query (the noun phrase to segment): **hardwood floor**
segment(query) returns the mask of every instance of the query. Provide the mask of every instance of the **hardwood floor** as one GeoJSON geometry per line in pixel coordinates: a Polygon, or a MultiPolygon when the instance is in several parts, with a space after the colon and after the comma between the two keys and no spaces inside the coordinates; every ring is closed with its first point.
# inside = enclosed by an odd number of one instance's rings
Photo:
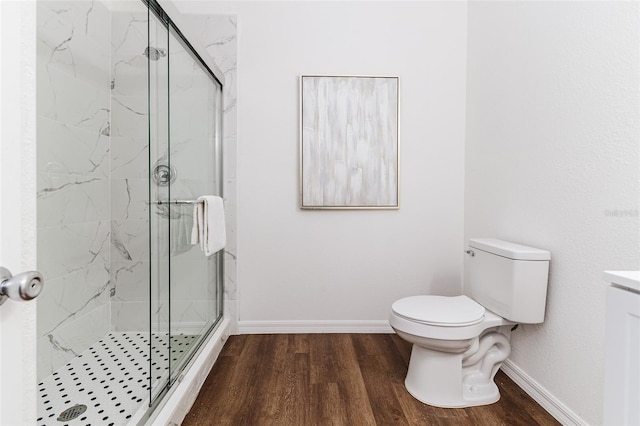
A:
{"type": "Polygon", "coordinates": [[[499,402],[486,406],[461,409],[445,409],[428,406],[414,399],[403,386],[411,349],[411,345],[393,334],[280,334],[276,335],[242,335],[230,337],[182,425],[302,425],[555,425],[560,424],[501,372],[495,377],[502,394],[499,402]]]}

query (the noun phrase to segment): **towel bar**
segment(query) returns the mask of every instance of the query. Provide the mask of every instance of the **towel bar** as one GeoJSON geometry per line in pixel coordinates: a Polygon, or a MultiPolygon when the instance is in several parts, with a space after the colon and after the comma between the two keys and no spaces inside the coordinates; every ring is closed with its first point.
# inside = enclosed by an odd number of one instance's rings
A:
{"type": "MultiPolygon", "coordinates": [[[[146,205],[155,204],[159,205],[170,204],[200,204],[204,202],[203,200],[169,200],[171,201],[163,200],[155,200],[151,201],[146,201],[146,205]]],[[[226,202],[226,198],[222,198],[224,202],[225,200],[226,202]]]]}
{"type": "Polygon", "coordinates": [[[155,200],[153,201],[147,201],[147,204],[156,204],[160,205],[167,204],[196,204],[201,203],[204,201],[192,200],[177,200],[165,201],[159,200],[155,200]]]}

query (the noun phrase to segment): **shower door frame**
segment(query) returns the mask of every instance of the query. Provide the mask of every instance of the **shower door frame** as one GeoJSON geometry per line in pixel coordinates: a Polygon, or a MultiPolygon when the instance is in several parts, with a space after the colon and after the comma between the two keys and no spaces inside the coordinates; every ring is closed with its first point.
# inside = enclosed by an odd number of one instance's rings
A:
{"type": "MultiPolygon", "coordinates": [[[[166,28],[168,38],[171,34],[185,47],[207,75],[212,78],[214,84],[218,83],[220,90],[217,98],[219,109],[219,116],[215,117],[216,133],[214,141],[214,150],[217,155],[213,160],[215,169],[219,171],[217,175],[218,180],[217,189],[222,198],[224,194],[223,151],[223,103],[224,75],[208,56],[206,50],[191,41],[196,39],[186,35],[181,28],[189,28],[181,20],[180,14],[170,1],[160,0],[141,0],[149,10],[149,16],[153,15],[157,19],[159,24],[166,28]]],[[[202,334],[186,359],[181,365],[180,371],[188,370],[190,364],[196,356],[200,348],[224,318],[224,249],[216,254],[216,282],[218,291],[215,302],[218,314],[213,323],[202,334]]],[[[155,392],[150,388],[148,409],[141,421],[148,419],[165,399],[166,395],[178,379],[179,375],[172,378],[171,368],[169,368],[169,378],[159,391],[155,392]]],[[[169,256],[169,304],[171,304],[171,256],[169,256]]],[[[170,147],[171,143],[171,136],[168,132],[166,144],[170,147]]],[[[169,101],[167,121],[171,114],[171,106],[169,101]]],[[[171,335],[171,321],[169,315],[169,335],[171,335]]],[[[158,259],[150,259],[151,263],[160,261],[158,259]]],[[[150,326],[154,324],[150,316],[150,326]]],[[[152,143],[150,133],[149,147],[152,143]]],[[[172,67],[169,60],[168,68],[172,67]]],[[[150,286],[155,285],[151,281],[150,286]]],[[[150,355],[150,365],[152,360],[150,355]]],[[[169,188],[169,197],[171,192],[169,188]]],[[[147,41],[150,48],[149,40],[147,41]]]]}
{"type": "Polygon", "coordinates": [[[197,40],[194,35],[188,33],[188,25],[182,18],[179,12],[170,0],[140,0],[146,5],[150,7],[159,18],[164,20],[172,27],[193,53],[205,68],[220,84],[224,89],[225,83],[224,74],[213,61],[204,48],[197,43],[190,40],[197,40]]]}

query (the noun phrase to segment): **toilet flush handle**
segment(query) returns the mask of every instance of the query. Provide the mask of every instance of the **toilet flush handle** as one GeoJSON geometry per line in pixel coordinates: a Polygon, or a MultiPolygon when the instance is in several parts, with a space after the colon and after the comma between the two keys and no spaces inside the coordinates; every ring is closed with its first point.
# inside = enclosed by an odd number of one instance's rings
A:
{"type": "Polygon", "coordinates": [[[474,257],[475,255],[475,254],[473,250],[466,250],[466,254],[471,255],[469,256],[474,257]]]}

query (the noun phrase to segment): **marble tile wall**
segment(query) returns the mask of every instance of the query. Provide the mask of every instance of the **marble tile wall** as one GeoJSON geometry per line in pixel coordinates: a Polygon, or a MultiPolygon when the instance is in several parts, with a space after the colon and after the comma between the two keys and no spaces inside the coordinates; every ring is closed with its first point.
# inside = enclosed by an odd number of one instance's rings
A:
{"type": "Polygon", "coordinates": [[[38,378],[45,377],[109,332],[110,253],[110,186],[109,182],[110,166],[111,107],[110,94],[110,14],[103,2],[61,1],[37,2],[37,135],[38,139],[37,164],[38,268],[46,278],[46,285],[38,300],[38,378]]]}
{"type": "Polygon", "coordinates": [[[149,290],[150,274],[149,249],[150,227],[147,201],[149,196],[149,132],[148,61],[144,54],[148,41],[148,14],[141,1],[135,5],[131,5],[125,10],[114,10],[111,21],[111,86],[112,108],[111,165],[111,238],[110,243],[112,292],[111,297],[111,330],[116,331],[143,331],[149,328],[149,290]]]}

